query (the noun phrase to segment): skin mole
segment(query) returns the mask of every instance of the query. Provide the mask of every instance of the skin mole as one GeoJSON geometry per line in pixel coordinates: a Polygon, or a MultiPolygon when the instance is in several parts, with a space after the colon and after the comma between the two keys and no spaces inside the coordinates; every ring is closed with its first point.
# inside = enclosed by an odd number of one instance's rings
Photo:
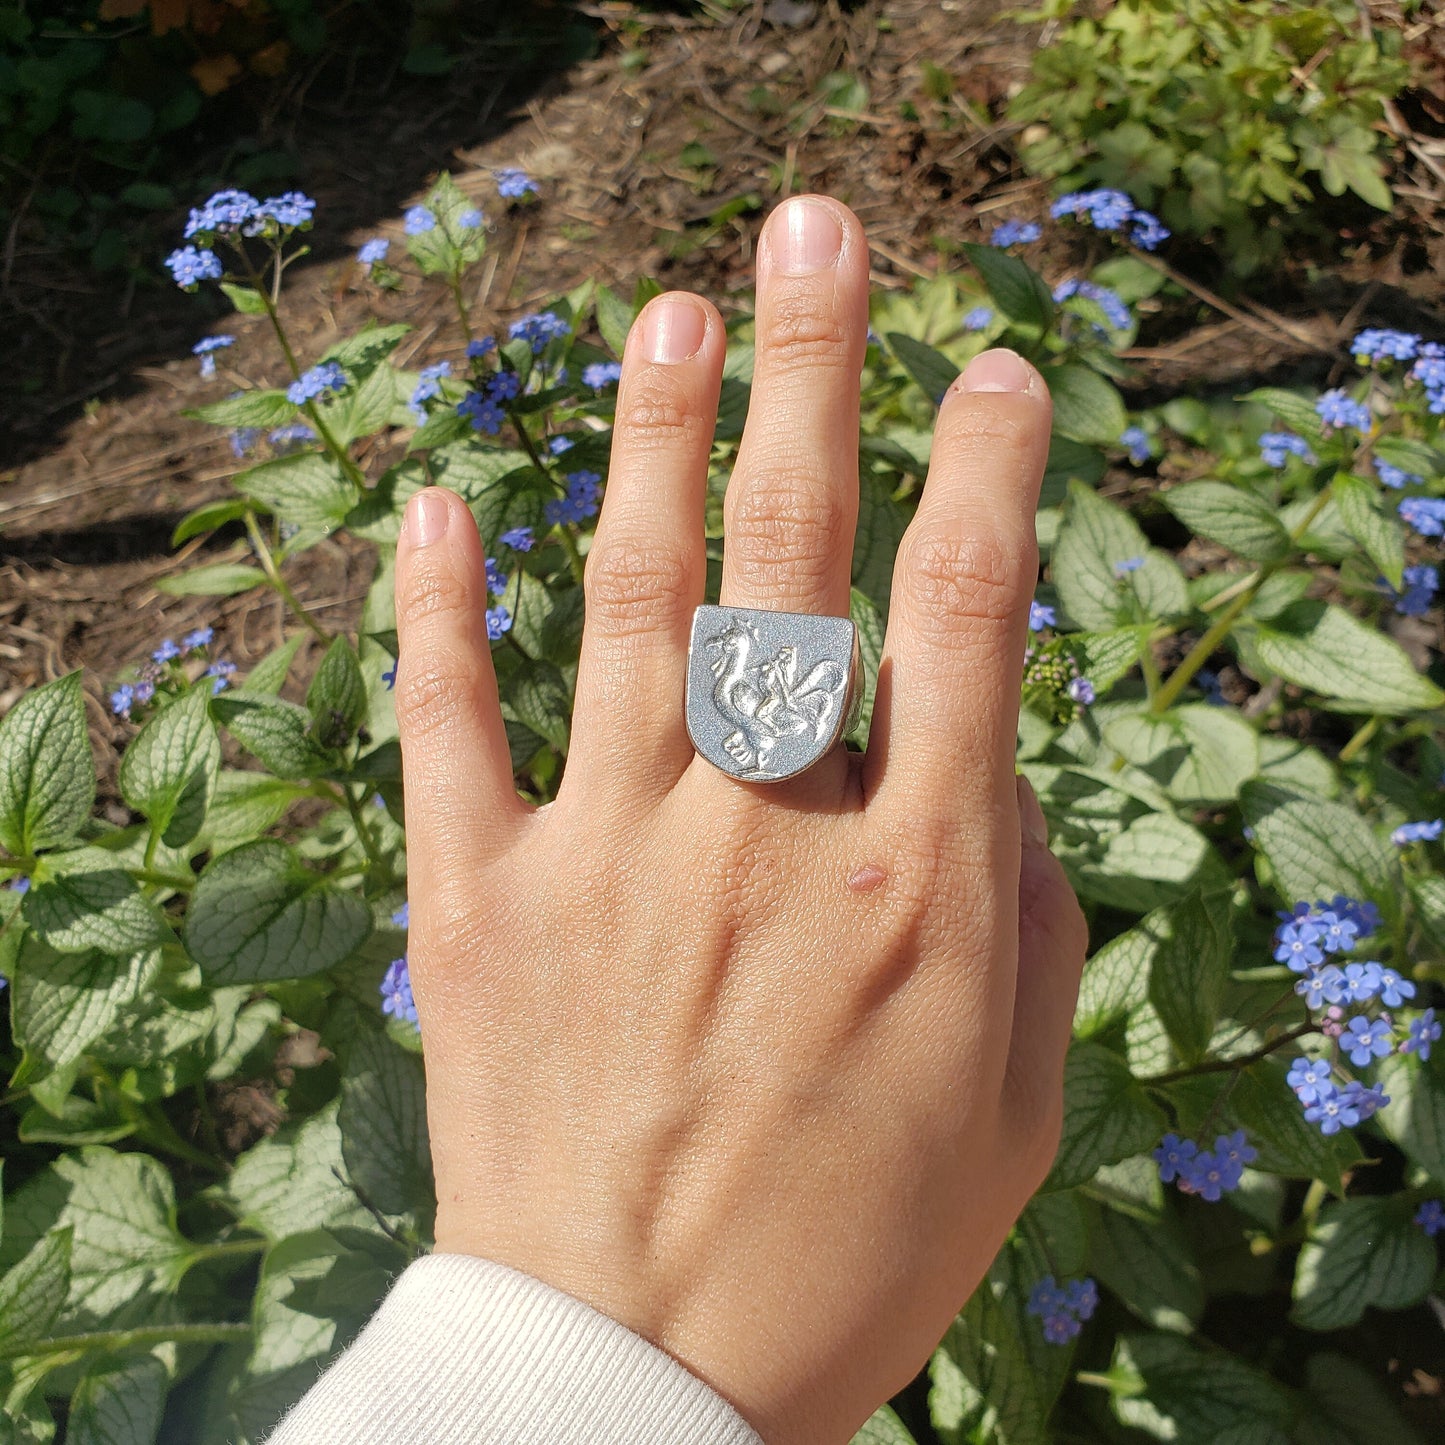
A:
{"type": "Polygon", "coordinates": [[[854,871],[847,880],[847,887],[858,893],[865,893],[874,890],[886,881],[887,873],[879,864],[869,862],[854,871]]]}

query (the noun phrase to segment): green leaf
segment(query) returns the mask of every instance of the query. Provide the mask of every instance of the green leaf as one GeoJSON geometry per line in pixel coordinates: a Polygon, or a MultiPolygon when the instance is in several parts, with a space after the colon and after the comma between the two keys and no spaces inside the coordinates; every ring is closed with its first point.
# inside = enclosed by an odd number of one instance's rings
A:
{"type": "Polygon", "coordinates": [[[959,374],[960,368],[941,352],[903,333],[891,332],[887,335],[888,343],[900,363],[934,405],[938,406],[953,381],[959,374]]]}
{"type": "MultiPolygon", "coordinates": [[[[970,261],[979,272],[989,293],[1001,312],[1013,322],[1040,335],[1046,333],[1052,324],[1055,308],[1049,287],[1039,275],[1023,261],[996,247],[974,242],[963,242],[963,249],[970,261]]],[[[1109,440],[1117,439],[1118,431],[1109,440]]]]}
{"type": "Polygon", "coordinates": [[[107,1369],[89,1372],[74,1389],[67,1421],[65,1445],[153,1445],[161,1425],[170,1382],[165,1364],[154,1356],[145,1356],[107,1369]]]}
{"type": "Polygon", "coordinates": [[[473,438],[434,449],[429,455],[428,464],[437,483],[454,491],[472,507],[487,493],[515,472],[530,470],[530,460],[524,452],[488,447],[473,438]]]}
{"type": "Polygon", "coordinates": [[[364,378],[383,363],[412,329],[407,323],[394,323],[385,325],[372,325],[345,338],[327,349],[320,360],[336,362],[355,379],[364,378]]]}
{"type": "Polygon", "coordinates": [[[245,693],[252,696],[260,694],[277,695],[285,683],[297,653],[307,640],[305,633],[298,632],[253,667],[245,679],[245,693]]]}
{"type": "Polygon", "coordinates": [[[304,528],[333,529],[343,524],[348,513],[360,499],[357,489],[332,457],[320,452],[308,451],[273,459],[239,473],[232,480],[238,491],[256,501],[283,520],[304,528]]]}
{"type": "Polygon", "coordinates": [[[1393,588],[1399,591],[1403,589],[1403,570],[1405,563],[1403,528],[1395,518],[1384,514],[1376,505],[1376,487],[1357,476],[1340,471],[1332,482],[1332,495],[1344,525],[1393,588]]]}
{"type": "Polygon", "coordinates": [[[385,1213],[397,1214],[428,1207],[432,1195],[431,1166],[426,1117],[425,1080],[421,1059],[399,1047],[379,1030],[362,1029],[353,1043],[342,1078],[339,1124],[347,1173],[364,1199],[385,1213]]]}
{"type": "Polygon", "coordinates": [[[521,723],[563,753],[567,751],[572,700],[564,677],[550,661],[527,659],[507,681],[502,709],[504,718],[521,723]]]}
{"type": "Polygon", "coordinates": [[[288,399],[285,391],[275,389],[251,391],[181,413],[215,425],[230,428],[275,428],[290,422],[297,415],[298,407],[288,399]]]}
{"type": "Polygon", "coordinates": [[[1222,874],[1222,865],[1201,832],[1172,814],[1148,813],[1134,819],[1121,831],[1109,837],[1101,855],[1093,856],[1079,853],[1061,854],[1078,891],[1099,901],[1139,913],[1171,902],[1191,886],[1209,886],[1222,874]]]}
{"type": "Polygon", "coordinates": [[[411,393],[403,391],[399,374],[384,362],[362,377],[351,391],[326,408],[326,423],[335,440],[343,447],[360,437],[369,436],[386,426],[399,402],[405,403],[411,393]]]}
{"type": "Polygon", "coordinates": [[[173,936],[160,908],[142,893],[132,876],[120,866],[112,853],[89,847],[47,855],[36,868],[22,906],[26,923],[42,940],[60,952],[79,953],[94,949],[125,956],[167,941],[173,936]]]}
{"type": "Polygon", "coordinates": [[[1286,1445],[1294,1405],[1281,1386],[1225,1351],[1200,1349],[1171,1334],[1125,1335],[1117,1339],[1110,1376],[1131,1382],[1130,1390],[1115,1393],[1111,1404],[1120,1421],[1157,1439],[1184,1445],[1225,1445],[1234,1431],[1257,1432],[1237,1438],[1236,1445],[1286,1445]]]}
{"type": "Polygon", "coordinates": [[[186,515],[172,532],[171,543],[173,549],[192,537],[212,531],[228,523],[242,519],[249,508],[243,499],[226,498],[202,505],[186,515]]]}
{"type": "Polygon", "coordinates": [[[1124,1018],[1147,999],[1150,972],[1167,928],[1167,909],[1149,916],[1136,927],[1118,935],[1100,948],[1086,964],[1081,981],[1073,1027],[1076,1037],[1088,1038],[1124,1018]]]}
{"type": "Polygon", "coordinates": [[[23,694],[0,722],[0,844],[13,855],[24,856],[65,843],[74,836],[88,817],[95,797],[95,779],[79,671],[23,694]]]}
{"type": "Polygon", "coordinates": [[[1078,1040],[1071,1045],[1066,1062],[1064,1088],[1065,1104],[1063,1132],[1053,1166],[1044,1189],[1063,1190],[1088,1181],[1102,1165],[1112,1164],[1156,1146],[1167,1126],[1164,1116],[1130,1074],[1124,1060],[1096,1043],[1078,1040]]]}
{"type": "Polygon", "coordinates": [[[329,769],[331,761],[310,737],[311,716],[306,710],[286,701],[267,695],[256,696],[248,689],[218,696],[212,700],[212,711],[232,735],[278,777],[292,780],[306,778],[329,769]]]}
{"type": "Polygon", "coordinates": [[[850,590],[850,616],[858,630],[860,649],[860,665],[863,671],[863,690],[858,709],[857,720],[847,739],[861,748],[866,747],[873,710],[884,639],[883,621],[876,607],[866,595],[855,587],[850,590]]]}
{"type": "Polygon", "coordinates": [[[916,1445],[916,1441],[893,1410],[885,1404],[875,1412],[852,1439],[849,1445],[916,1445]]]}
{"type": "Polygon", "coordinates": [[[1111,631],[1123,625],[1142,624],[1139,608],[1155,619],[1186,612],[1189,604],[1183,577],[1173,560],[1152,549],[1131,516],[1078,481],[1071,481],[1051,564],[1051,572],[1059,597],[1069,615],[1086,629],[1111,631]],[[1144,566],[1122,578],[1115,571],[1117,564],[1143,556],[1144,566]]]}
{"type": "Polygon", "coordinates": [[[1117,388],[1092,368],[1076,362],[1067,362],[1040,368],[1053,398],[1053,428],[1057,433],[1077,441],[1102,445],[1115,445],[1128,424],[1127,410],[1117,388]]]}
{"type": "Polygon", "coordinates": [[[345,637],[336,637],[322,658],[307,693],[307,703],[316,736],[327,746],[339,747],[349,740],[366,720],[368,708],[367,689],[355,652],[345,637]]]}
{"type": "Polygon", "coordinates": [[[240,1223],[278,1241],[309,1230],[366,1224],[372,1219],[346,1181],[335,1100],[299,1124],[288,1123],[241,1155],[224,1185],[225,1195],[234,1208],[240,1223]]]}
{"type": "Polygon", "coordinates": [[[1093,685],[1099,697],[1103,697],[1116,682],[1130,672],[1144,654],[1152,627],[1147,624],[1099,632],[1082,632],[1069,635],[1068,646],[1079,665],[1080,671],[1093,685]]]}
{"type": "Polygon", "coordinates": [[[1304,1328],[1323,1331],[1339,1329],[1357,1322],[1367,1308],[1398,1309],[1420,1302],[1428,1294],[1436,1271],[1435,1243],[1411,1222],[1411,1202],[1402,1198],[1360,1197],[1325,1204],[1299,1258],[1294,1278],[1292,1320],[1304,1328]]]}
{"type": "Polygon", "coordinates": [[[167,1169],[156,1159],[142,1153],[120,1153],[99,1145],[65,1152],[6,1199],[5,1237],[0,1242],[0,1267],[10,1268],[50,1231],[70,1227],[72,1234],[70,1289],[59,1318],[82,1328],[99,1326],[121,1309],[132,1310],[138,1298],[170,1287],[184,1268],[192,1248],[175,1228],[175,1193],[167,1169]]]}
{"type": "Polygon", "coordinates": [[[1148,996],[1183,1061],[1194,1062],[1203,1057],[1211,1041],[1229,980],[1231,944],[1226,917],[1221,917],[1221,899],[1194,892],[1177,905],[1150,916],[1159,935],[1159,947],[1151,962],[1148,996]]]}
{"type": "Polygon", "coordinates": [[[119,772],[120,794],[131,808],[145,815],[169,847],[180,847],[194,839],[204,822],[221,760],[220,740],[210,714],[209,679],[203,679],[180,697],[166,704],[146,722],[126,750],[119,772]]]}
{"type": "Polygon", "coordinates": [[[16,1040],[27,1054],[19,1076],[22,1082],[34,1077],[37,1067],[51,1074],[78,1059],[114,1025],[118,1015],[150,986],[159,966],[159,955],[148,951],[120,959],[101,952],[58,953],[31,935],[26,938],[12,982],[12,1017],[16,1040]]]}
{"type": "Polygon", "coordinates": [[[1288,532],[1270,507],[1253,494],[1241,488],[1214,481],[1199,481],[1171,488],[1162,494],[1163,503],[1196,534],[1217,542],[1243,557],[1260,562],[1274,562],[1288,556],[1293,546],[1288,532]]]}
{"type": "Polygon", "coordinates": [[[1378,1082],[1392,1101],[1376,1117],[1385,1133],[1411,1161],[1438,1182],[1445,1186],[1445,1081],[1440,1077],[1439,1046],[1429,1064],[1396,1054],[1380,1061],[1377,1071],[1378,1082]]]}
{"type": "Polygon", "coordinates": [[[211,985],[306,977],[340,963],[365,941],[371,930],[370,910],[357,894],[346,892],[306,868],[288,847],[272,839],[259,839],[212,860],[198,882],[185,923],[185,946],[211,985]]]}
{"type": "Polygon", "coordinates": [[[205,826],[194,842],[195,849],[217,853],[265,834],[282,817],[288,806],[307,794],[305,787],[256,771],[222,771],[217,778],[215,793],[205,826]]]}
{"type": "Polygon", "coordinates": [[[1170,1214],[1149,1222],[1110,1208],[1097,1208],[1091,1233],[1090,1271],[1136,1315],[1154,1328],[1189,1335],[1202,1316],[1205,1302],[1204,1288],[1187,1237],[1170,1214]]]}
{"type": "Polygon", "coordinates": [[[387,469],[373,487],[365,493],[346,518],[346,528],[351,534],[373,542],[394,544],[398,541],[406,504],[415,493],[423,489],[427,483],[426,471],[419,460],[413,456],[387,469]]]}
{"type": "Polygon", "coordinates": [[[634,317],[633,309],[608,287],[600,285],[596,291],[596,316],[598,329],[607,345],[615,356],[620,358],[624,352],[626,342],[634,317]]]}
{"type": "Polygon", "coordinates": [[[1323,442],[1323,424],[1310,397],[1278,388],[1267,387],[1256,389],[1246,394],[1241,400],[1254,402],[1266,407],[1282,420],[1289,429],[1314,443],[1323,442]]]}
{"type": "Polygon", "coordinates": [[[1344,1135],[1342,1143],[1321,1134],[1317,1128],[1305,1120],[1299,1100],[1287,1083],[1287,1063],[1264,1060],[1237,1073],[1228,1104],[1233,1119],[1246,1131],[1259,1154],[1255,1169],[1288,1177],[1322,1180],[1337,1192],[1343,1192],[1342,1159],[1355,1153],[1353,1143],[1344,1135]]]}
{"type": "Polygon", "coordinates": [[[1294,604],[1269,621],[1256,624],[1253,639],[1254,651],[1263,664],[1281,677],[1344,705],[1343,710],[1395,713],[1436,708],[1445,703],[1445,693],[1419,673],[1399,645],[1337,605],[1308,599],[1294,604]]]}
{"type": "Polygon", "coordinates": [[[1357,898],[1384,897],[1395,885],[1396,861],[1366,822],[1346,803],[1304,795],[1274,783],[1250,782],[1241,790],[1241,806],[1246,823],[1254,830],[1256,846],[1268,859],[1282,895],[1288,902],[1326,900],[1340,892],[1357,898]]]}
{"type": "Polygon", "coordinates": [[[242,564],[219,563],[198,567],[173,577],[160,578],[153,584],[159,592],[174,596],[232,596],[269,583],[266,574],[259,568],[242,564]]]}
{"type": "Polygon", "coordinates": [[[58,1316],[70,1289],[70,1265],[72,1245],[72,1229],[60,1228],[49,1233],[0,1279],[0,1348],[9,1348],[43,1340],[58,1316]]]}
{"type": "Polygon", "coordinates": [[[1129,762],[1158,780],[1172,798],[1182,802],[1218,802],[1234,800],[1244,782],[1259,773],[1259,741],[1257,732],[1233,711],[1197,703],[1180,706],[1160,717],[1143,710],[1111,715],[1102,730],[1104,738],[1129,762]]]}
{"type": "Polygon", "coordinates": [[[904,511],[893,498],[887,486],[876,476],[867,476],[862,483],[850,582],[872,602],[880,617],[886,622],[890,598],[894,558],[907,521],[904,511]]]}
{"type": "Polygon", "coordinates": [[[1330,1445],[1422,1445],[1420,1437],[1405,1421],[1400,1412],[1395,1391],[1385,1385],[1374,1371],[1357,1361],[1336,1353],[1313,1354],[1306,1365],[1304,1390],[1300,1393],[1306,1416],[1300,1423],[1295,1438],[1330,1445]]]}
{"type": "Polygon", "coordinates": [[[265,303],[260,293],[255,288],[239,286],[222,280],[219,284],[221,290],[231,302],[238,313],[246,315],[266,315],[265,303]]]}
{"type": "Polygon", "coordinates": [[[1038,1398],[1031,1367],[1012,1324],[986,1283],[982,1284],[954,1322],[930,1361],[929,1409],[932,1423],[946,1445],[962,1445],[973,1440],[987,1440],[992,1445],[1050,1445],[1046,1414],[1038,1398]]]}

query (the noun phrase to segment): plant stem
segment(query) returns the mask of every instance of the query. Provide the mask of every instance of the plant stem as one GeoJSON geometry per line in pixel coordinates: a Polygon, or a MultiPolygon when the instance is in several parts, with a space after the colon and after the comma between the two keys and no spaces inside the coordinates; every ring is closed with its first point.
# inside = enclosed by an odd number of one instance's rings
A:
{"type": "Polygon", "coordinates": [[[386,865],[366,823],[360,806],[349,785],[343,785],[342,791],[355,831],[372,868],[379,872],[386,872],[386,865]]]}
{"type": "Polygon", "coordinates": [[[0,1359],[7,1359],[74,1352],[147,1350],[162,1344],[242,1343],[253,1338],[249,1324],[216,1323],[212,1324],[166,1325],[64,1335],[34,1342],[16,1341],[0,1342],[0,1359]]]}
{"type": "Polygon", "coordinates": [[[557,528],[558,535],[568,556],[569,565],[576,583],[579,587],[583,585],[585,565],[574,539],[568,530],[565,524],[560,524],[557,528]]]}
{"type": "Polygon", "coordinates": [[[1146,1086],[1157,1086],[1201,1074],[1236,1071],[1244,1068],[1267,1057],[1281,1048],[1306,1035],[1317,1031],[1314,1024],[1303,1024],[1278,1036],[1267,1044],[1249,1053],[1231,1058],[1209,1060],[1138,1080],[1146,1086]]]}
{"type": "Polygon", "coordinates": [[[244,518],[245,525],[258,559],[269,581],[298,620],[304,625],[322,642],[329,645],[333,639],[305,610],[294,592],[281,574],[254,513],[248,509],[244,518]]]}
{"type": "Polygon", "coordinates": [[[238,1239],[196,1246],[189,1256],[189,1263],[198,1263],[214,1259],[233,1257],[242,1257],[262,1253],[268,1248],[269,1241],[258,1237],[238,1239]]]}
{"type": "Polygon", "coordinates": [[[147,867],[129,870],[133,877],[138,881],[185,892],[193,890],[196,885],[196,879],[189,877],[167,873],[147,867]]]}
{"type": "Polygon", "coordinates": [[[1378,731],[1382,721],[1381,715],[1375,715],[1366,721],[1347,742],[1338,755],[1338,761],[1342,763],[1350,763],[1370,741],[1378,731]]]}
{"type": "Polygon", "coordinates": [[[462,290],[460,272],[454,271],[449,273],[448,280],[466,342],[470,343],[473,337],[473,333],[469,313],[462,290]]]}
{"type": "MultiPolygon", "coordinates": [[[[1293,547],[1288,555],[1260,568],[1249,583],[1233,600],[1182,660],[1155,694],[1149,710],[1156,715],[1163,715],[1211,655],[1229,636],[1235,623],[1271,575],[1280,569],[1292,554],[1293,547]]],[[[1332,496],[1332,484],[1321,491],[1290,535],[1291,544],[1297,544],[1332,496]]]]}

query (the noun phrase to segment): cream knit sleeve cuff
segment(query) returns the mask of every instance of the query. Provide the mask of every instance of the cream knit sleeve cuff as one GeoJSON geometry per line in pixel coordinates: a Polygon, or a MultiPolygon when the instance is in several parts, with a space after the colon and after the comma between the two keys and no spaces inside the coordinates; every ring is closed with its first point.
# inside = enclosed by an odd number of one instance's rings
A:
{"type": "Polygon", "coordinates": [[[419,1259],[399,1277],[371,1322],[270,1435],[268,1445],[762,1445],[761,1439],[726,1401],[667,1354],[590,1306],[510,1268],[469,1256],[438,1254],[419,1259]]]}

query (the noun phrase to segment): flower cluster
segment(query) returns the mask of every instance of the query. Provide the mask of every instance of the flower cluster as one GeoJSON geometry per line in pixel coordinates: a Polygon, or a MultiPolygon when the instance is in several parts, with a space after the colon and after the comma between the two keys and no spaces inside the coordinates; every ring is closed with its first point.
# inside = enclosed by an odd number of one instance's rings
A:
{"type": "Polygon", "coordinates": [[[1117,190],[1100,188],[1066,194],[1053,202],[1050,213],[1056,220],[1070,215],[1086,221],[1098,230],[1116,232],[1128,227],[1129,239],[1142,250],[1153,251],[1172,234],[1153,214],[1135,206],[1129,195],[1117,190]]]}
{"type": "Polygon", "coordinates": [[[548,501],[544,509],[544,517],[550,526],[582,522],[599,511],[598,489],[602,478],[596,471],[580,470],[566,474],[567,492],[565,498],[555,498],[548,501]]]}
{"type": "Polygon", "coordinates": [[[1424,479],[1416,474],[1410,473],[1379,458],[1375,458],[1373,463],[1376,475],[1380,482],[1387,487],[1398,490],[1408,485],[1420,484],[1424,479]]]}
{"type": "Polygon", "coordinates": [[[1151,1154],[1157,1165],[1161,1183],[1176,1183],[1181,1192],[1196,1195],[1209,1202],[1217,1202],[1223,1194],[1236,1190],[1241,1183],[1244,1168],[1257,1159],[1257,1151],[1248,1143],[1245,1131],[1241,1129],[1229,1134],[1217,1135],[1213,1149],[1201,1149],[1196,1142],[1168,1132],[1151,1154]]]}
{"type": "Polygon", "coordinates": [[[509,325],[509,338],[513,340],[523,339],[530,342],[534,355],[539,355],[550,341],[565,338],[571,334],[572,328],[565,320],[549,310],[525,315],[509,325]]]}
{"type": "Polygon", "coordinates": [[[369,271],[374,266],[385,261],[390,247],[390,241],[384,238],[373,238],[366,241],[358,250],[356,258],[357,262],[369,271]]]}
{"type": "Polygon", "coordinates": [[[502,533],[499,540],[502,545],[519,552],[527,552],[531,550],[535,541],[532,527],[519,527],[510,529],[502,533]]]}
{"type": "Polygon", "coordinates": [[[192,353],[201,358],[200,375],[203,380],[215,377],[217,368],[215,353],[234,344],[235,338],[225,333],[203,338],[193,346],[192,353]]]}
{"type": "Polygon", "coordinates": [[[1422,536],[1433,537],[1445,536],[1445,499],[1416,496],[1403,499],[1399,504],[1397,510],[1402,520],[1422,536]]]}
{"type": "Polygon", "coordinates": [[[408,404],[410,412],[419,425],[425,424],[427,413],[424,402],[441,396],[441,380],[451,375],[451,362],[444,360],[423,368],[408,404]]]}
{"type": "MultiPolygon", "coordinates": [[[[205,656],[214,640],[214,628],[204,626],[185,633],[179,642],[170,637],[164,637],[139,669],[135,680],[120,683],[109,695],[109,705],[114,716],[130,719],[134,709],[146,705],[155,698],[158,684],[168,681],[185,681],[185,675],[171,666],[205,656]]],[[[235,664],[222,658],[208,664],[200,675],[212,679],[212,693],[219,693],[228,685],[238,670],[235,664]]]]}
{"type": "Polygon", "coordinates": [[[1040,1319],[1045,1340],[1052,1344],[1066,1345],[1079,1334],[1083,1323],[1090,1319],[1097,1308],[1099,1298],[1095,1280],[1087,1277],[1058,1284],[1050,1273],[1038,1281],[1031,1290],[1026,1308],[1028,1314],[1040,1319]]]}
{"type": "Polygon", "coordinates": [[[1407,822],[1394,829],[1391,835],[1391,841],[1397,846],[1403,847],[1411,843],[1435,841],[1439,840],[1445,827],[1445,820],[1436,819],[1424,821],[1407,822]]]}
{"type": "Polygon", "coordinates": [[[1130,425],[1120,434],[1119,443],[1127,452],[1130,462],[1135,466],[1142,466],[1153,454],[1152,442],[1146,432],[1139,425],[1130,425]]]}
{"type": "Polygon", "coordinates": [[[1043,230],[1038,223],[1009,219],[996,226],[991,233],[990,244],[995,247],[1006,248],[1018,244],[1030,244],[1040,239],[1043,230]]]}
{"type": "Polygon", "coordinates": [[[242,237],[262,237],[273,241],[299,230],[310,229],[316,202],[299,191],[259,200],[244,190],[226,189],[213,194],[201,207],[191,209],[182,237],[191,244],[175,249],[164,261],[178,287],[193,292],[201,280],[222,278],[225,269],[213,250],[217,240],[224,238],[237,245],[242,237]]]}
{"type": "Polygon", "coordinates": [[[520,199],[530,195],[538,195],[538,188],[534,180],[522,168],[512,167],[501,167],[494,172],[494,178],[498,195],[507,199],[520,199]]]}
{"type": "MultiPolygon", "coordinates": [[[[382,1013],[416,1026],[418,1017],[410,979],[407,954],[403,954],[390,963],[380,985],[382,1013]]],[[[391,916],[392,925],[404,931],[409,928],[409,902],[404,902],[391,916]]]]}
{"type": "Polygon", "coordinates": [[[334,361],[320,363],[304,372],[286,389],[287,399],[295,405],[301,406],[329,391],[338,393],[348,385],[348,379],[342,367],[334,361]]]}
{"type": "Polygon", "coordinates": [[[1265,432],[1259,438],[1259,447],[1262,458],[1267,465],[1276,469],[1284,468],[1289,456],[1293,455],[1311,465],[1317,460],[1304,438],[1288,432],[1265,432]]]}
{"type": "Polygon", "coordinates": [[[1445,1230],[1445,1201],[1434,1199],[1422,1202],[1413,1218],[1413,1222],[1428,1236],[1433,1238],[1445,1230]]]}
{"type": "Polygon", "coordinates": [[[1077,296],[1095,302],[1101,309],[1110,327],[1117,331],[1127,330],[1132,325],[1132,316],[1128,307],[1115,291],[1090,281],[1070,278],[1057,284],[1052,293],[1055,303],[1062,303],[1077,296]]]}
{"type": "MultiPolygon", "coordinates": [[[[1092,705],[1096,699],[1096,691],[1089,679],[1081,674],[1076,657],[1066,650],[1057,638],[1050,642],[1031,643],[1026,650],[1023,683],[1024,692],[1044,700],[1051,711],[1062,720],[1076,716],[1079,709],[1092,705]]],[[[1029,629],[1036,633],[1057,626],[1055,608],[1035,601],[1030,604],[1029,629]]]]}
{"type": "Polygon", "coordinates": [[[516,373],[508,370],[499,370],[484,379],[456,405],[456,413],[468,419],[473,429],[487,435],[497,435],[505,419],[505,404],[516,398],[520,391],[520,381],[516,373]]]}
{"type": "Polygon", "coordinates": [[[584,367],[581,374],[583,383],[595,391],[600,391],[610,385],[614,385],[620,380],[622,368],[619,362],[601,362],[590,364],[584,367]]]}
{"type": "Polygon", "coordinates": [[[992,307],[985,305],[979,305],[967,312],[963,318],[962,323],[965,330],[977,332],[986,329],[993,321],[995,313],[992,307]]]}
{"type": "Polygon", "coordinates": [[[1351,398],[1342,388],[1336,388],[1321,395],[1316,402],[1315,409],[1327,428],[1351,428],[1366,435],[1371,429],[1372,417],[1368,406],[1351,398]]]}
{"type": "Polygon", "coordinates": [[[1396,595],[1394,610],[1398,613],[1410,616],[1420,616],[1425,614],[1433,604],[1439,588],[1439,570],[1434,566],[1426,563],[1407,567],[1402,571],[1405,590],[1396,595]]]}
{"type": "Polygon", "coordinates": [[[1383,328],[1370,328],[1358,333],[1351,343],[1351,353],[1359,365],[1414,361],[1414,365],[1406,376],[1407,383],[1417,384],[1424,390],[1428,410],[1434,415],[1445,415],[1445,346],[1438,342],[1426,342],[1418,334],[1383,328]]]}

